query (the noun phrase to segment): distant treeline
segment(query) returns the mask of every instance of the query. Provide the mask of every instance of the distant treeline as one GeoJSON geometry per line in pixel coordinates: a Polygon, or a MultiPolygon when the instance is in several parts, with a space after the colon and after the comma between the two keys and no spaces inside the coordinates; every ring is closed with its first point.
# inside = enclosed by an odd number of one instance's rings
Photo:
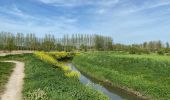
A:
{"type": "Polygon", "coordinates": [[[158,40],[159,41],[153,41],[145,42],[141,44],[137,44],[127,45],[121,44],[117,43],[119,44],[114,44],[113,46],[113,50],[118,51],[127,51],[131,54],[144,54],[155,53],[162,54],[162,55],[166,53],[166,54],[170,55],[170,46],[168,42],[164,43],[162,41],[158,40]]]}
{"type": "Polygon", "coordinates": [[[1,32],[0,35],[0,50],[6,50],[10,51],[15,50],[34,50],[53,51],[73,51],[77,50],[82,51],[90,51],[88,50],[95,51],[93,50],[102,51],[119,51],[128,52],[132,54],[140,54],[144,53],[147,54],[152,53],[156,53],[160,54],[169,53],[170,55],[170,46],[168,42],[166,43],[164,43],[160,41],[153,41],[145,42],[141,44],[133,44],[129,45],[121,44],[117,44],[113,43],[113,39],[111,37],[107,36],[98,35],[94,34],[75,34],[69,35],[67,34],[65,35],[61,38],[55,37],[55,36],[51,34],[46,34],[43,39],[35,36],[37,35],[30,33],[32,34],[28,34],[18,33],[14,35],[14,34],[6,32],[1,32]]]}
{"type": "Polygon", "coordinates": [[[85,51],[90,50],[112,50],[112,43],[113,41],[111,37],[99,35],[91,34],[74,34],[70,36],[69,34],[65,35],[61,38],[58,38],[53,35],[49,34],[46,34],[44,38],[42,38],[36,37],[36,35],[32,33],[30,34],[17,33],[15,36],[14,34],[7,32],[1,32],[0,35],[0,50],[10,50],[8,51],[17,50],[36,50],[51,51],[56,50],[60,51],[64,51],[83,50],[85,51]]]}

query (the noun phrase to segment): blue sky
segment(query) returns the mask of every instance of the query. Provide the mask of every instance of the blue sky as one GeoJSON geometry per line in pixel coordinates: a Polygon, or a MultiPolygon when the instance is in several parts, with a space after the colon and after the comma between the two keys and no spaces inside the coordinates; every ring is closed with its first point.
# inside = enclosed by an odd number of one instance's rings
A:
{"type": "Polygon", "coordinates": [[[0,31],[11,32],[36,33],[37,36],[42,36],[47,33],[55,34],[56,38],[57,36],[61,37],[63,34],[70,33],[68,34],[77,33],[86,33],[90,34],[94,33],[101,34],[113,37],[115,42],[126,43],[140,43],[144,41],[154,40],[170,41],[170,0],[0,0],[0,31]]]}

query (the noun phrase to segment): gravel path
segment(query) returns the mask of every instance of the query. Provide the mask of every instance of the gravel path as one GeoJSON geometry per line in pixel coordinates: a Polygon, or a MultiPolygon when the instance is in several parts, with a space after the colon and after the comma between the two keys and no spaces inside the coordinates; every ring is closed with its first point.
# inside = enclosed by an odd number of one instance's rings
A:
{"type": "Polygon", "coordinates": [[[15,61],[3,61],[6,62],[11,62],[16,64],[16,67],[15,67],[13,72],[9,79],[9,80],[6,86],[6,89],[2,95],[0,99],[1,100],[22,100],[22,91],[24,80],[23,81],[24,75],[24,64],[23,62],[15,61]]]}

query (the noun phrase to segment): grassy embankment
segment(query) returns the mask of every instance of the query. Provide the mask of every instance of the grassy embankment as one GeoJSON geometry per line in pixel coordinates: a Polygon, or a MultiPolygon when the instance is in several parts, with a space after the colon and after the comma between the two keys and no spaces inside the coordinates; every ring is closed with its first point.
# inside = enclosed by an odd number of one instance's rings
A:
{"type": "Polygon", "coordinates": [[[13,70],[15,64],[6,62],[0,62],[0,93],[1,95],[3,91],[4,93],[5,85],[7,83],[10,76],[13,70]]]}
{"type": "Polygon", "coordinates": [[[128,55],[112,53],[105,53],[99,52],[101,53],[90,53],[82,54],[78,56],[73,59],[73,62],[80,70],[97,79],[109,82],[111,82],[113,86],[115,86],[123,88],[129,91],[138,91],[143,96],[151,98],[149,99],[168,100],[170,97],[170,57],[165,56],[153,55],[128,55]]]}
{"type": "Polygon", "coordinates": [[[53,65],[38,59],[33,55],[17,55],[15,56],[8,56],[0,59],[9,59],[20,60],[25,62],[25,75],[24,84],[23,95],[25,99],[26,100],[108,100],[108,97],[107,97],[101,93],[92,89],[91,88],[80,83],[78,79],[73,77],[71,78],[66,76],[64,72],[59,68],[55,68],[57,67],[53,65]]]}

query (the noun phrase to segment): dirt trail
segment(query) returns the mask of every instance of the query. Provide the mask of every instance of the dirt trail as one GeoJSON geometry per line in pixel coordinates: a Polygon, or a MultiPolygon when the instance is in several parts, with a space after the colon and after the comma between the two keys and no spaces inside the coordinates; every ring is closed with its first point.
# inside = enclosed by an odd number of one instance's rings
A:
{"type": "Polygon", "coordinates": [[[19,51],[14,51],[10,52],[6,51],[0,51],[0,56],[12,55],[21,54],[29,54],[34,52],[35,51],[22,50],[17,50],[19,51]]]}
{"type": "Polygon", "coordinates": [[[22,100],[22,89],[24,81],[23,79],[24,77],[24,63],[17,61],[3,61],[6,62],[11,62],[16,64],[16,67],[15,67],[13,72],[9,79],[9,80],[6,86],[6,89],[2,95],[0,99],[1,100],[22,100]]]}

